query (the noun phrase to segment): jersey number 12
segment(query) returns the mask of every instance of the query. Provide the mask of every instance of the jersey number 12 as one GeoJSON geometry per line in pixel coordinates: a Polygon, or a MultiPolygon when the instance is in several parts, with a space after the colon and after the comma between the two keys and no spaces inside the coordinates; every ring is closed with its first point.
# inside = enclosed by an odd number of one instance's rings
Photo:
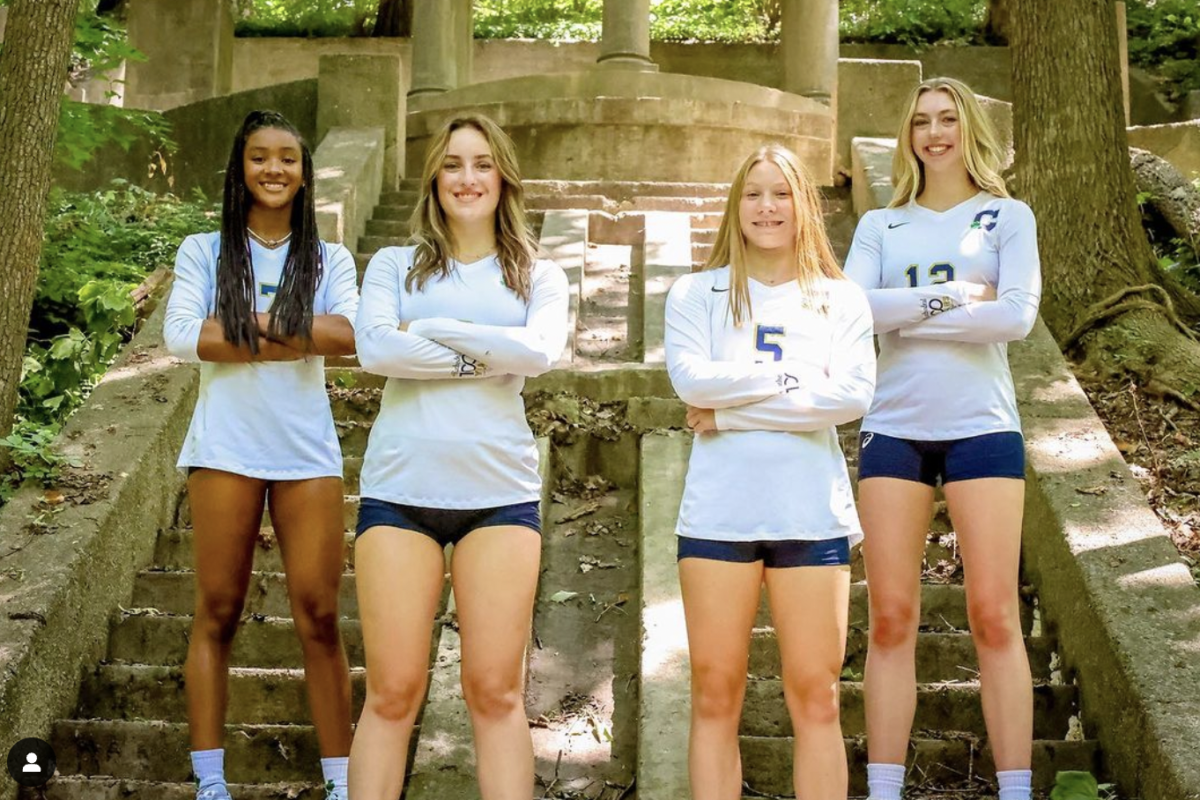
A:
{"type": "MultiPolygon", "coordinates": [[[[929,284],[933,285],[943,283],[954,280],[954,269],[953,265],[947,262],[937,262],[930,266],[928,271],[930,278],[929,284]]],[[[920,285],[918,278],[918,265],[914,264],[908,267],[906,271],[910,287],[914,288],[920,285]]]]}

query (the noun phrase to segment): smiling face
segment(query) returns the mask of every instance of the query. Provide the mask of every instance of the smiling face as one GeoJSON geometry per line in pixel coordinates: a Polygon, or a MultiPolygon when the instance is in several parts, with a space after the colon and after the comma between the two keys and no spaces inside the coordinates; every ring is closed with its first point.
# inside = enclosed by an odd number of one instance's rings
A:
{"type": "Polygon", "coordinates": [[[748,249],[773,250],[783,247],[794,248],[796,237],[796,219],[792,190],[779,166],[772,162],[763,160],[754,165],[747,174],[739,203],[739,214],[741,231],[748,249]]]}
{"type": "Polygon", "coordinates": [[[451,133],[444,158],[436,178],[438,200],[448,219],[453,222],[464,223],[494,218],[501,194],[502,179],[489,143],[480,131],[472,127],[461,127],[451,133]]]}
{"type": "Polygon", "coordinates": [[[914,153],[926,170],[937,171],[960,168],[964,163],[962,152],[962,132],[960,115],[953,99],[948,92],[939,89],[923,92],[918,99],[911,125],[912,146],[914,153]]]}
{"type": "Polygon", "coordinates": [[[300,143],[292,133],[276,128],[262,128],[255,131],[247,138],[243,153],[243,167],[245,175],[245,183],[255,205],[267,209],[288,209],[303,184],[302,150],[300,143]]]}

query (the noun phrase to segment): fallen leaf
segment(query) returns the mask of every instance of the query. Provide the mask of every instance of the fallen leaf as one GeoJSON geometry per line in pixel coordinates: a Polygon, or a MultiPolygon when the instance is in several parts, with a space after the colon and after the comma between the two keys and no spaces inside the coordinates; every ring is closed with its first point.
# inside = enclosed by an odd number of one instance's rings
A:
{"type": "Polygon", "coordinates": [[[577,596],[577,592],[561,590],[552,595],[549,599],[553,602],[561,604],[577,596]]]}
{"type": "Polygon", "coordinates": [[[1076,487],[1075,491],[1080,494],[1094,496],[1104,495],[1107,491],[1107,487],[1100,485],[1089,487],[1076,487]]]}

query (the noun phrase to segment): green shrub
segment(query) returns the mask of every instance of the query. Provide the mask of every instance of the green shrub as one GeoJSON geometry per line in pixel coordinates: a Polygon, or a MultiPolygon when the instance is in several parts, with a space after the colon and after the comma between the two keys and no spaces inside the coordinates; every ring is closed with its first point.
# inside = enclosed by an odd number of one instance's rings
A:
{"type": "Polygon", "coordinates": [[[890,43],[917,46],[936,44],[982,44],[982,32],[986,6],[985,0],[840,0],[840,34],[842,42],[857,42],[890,43]]]}
{"type": "Polygon", "coordinates": [[[131,333],[136,314],[130,292],[158,267],[171,264],[178,245],[188,233],[216,228],[215,209],[201,198],[188,203],[172,196],[159,196],[123,182],[116,182],[108,189],[93,193],[69,193],[55,188],[51,194],[37,290],[34,302],[19,394],[18,419],[41,425],[56,425],[80,405],[131,333]]]}
{"type": "Polygon", "coordinates": [[[1129,59],[1131,64],[1146,68],[1158,74],[1164,81],[1164,88],[1170,99],[1177,99],[1192,90],[1200,90],[1200,8],[1194,0],[1130,0],[1127,4],[1127,25],[1129,40],[1129,59]]]}

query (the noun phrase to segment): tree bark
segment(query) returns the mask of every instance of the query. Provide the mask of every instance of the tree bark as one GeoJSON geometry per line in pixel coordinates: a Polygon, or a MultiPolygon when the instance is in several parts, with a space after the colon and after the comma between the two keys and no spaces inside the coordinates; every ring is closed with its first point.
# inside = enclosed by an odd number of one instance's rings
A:
{"type": "Polygon", "coordinates": [[[1200,253],[1200,192],[1171,163],[1148,151],[1130,148],[1130,156],[1138,192],[1149,196],[1146,201],[1178,237],[1189,243],[1192,248],[1200,253]]]}
{"type": "Polygon", "coordinates": [[[1200,347],[1179,321],[1200,319],[1200,298],[1187,292],[1159,269],[1141,223],[1129,161],[1121,96],[1115,8],[1112,0],[1016,0],[1013,10],[1012,48],[1014,108],[1015,188],[1037,215],[1044,290],[1041,314],[1060,345],[1081,348],[1084,362],[1089,368],[1133,371],[1125,355],[1137,356],[1143,385],[1173,390],[1164,392],[1194,401],[1200,382],[1200,347]],[[1136,352],[1114,357],[1113,348],[1136,348],[1136,352]],[[1120,294],[1131,287],[1150,287],[1129,296],[1120,294]]]}
{"type": "Polygon", "coordinates": [[[414,6],[413,0],[381,0],[372,36],[383,36],[410,37],[412,33],[413,14],[414,6]]]}
{"type": "Polygon", "coordinates": [[[0,295],[0,436],[7,435],[12,426],[41,249],[47,195],[50,183],[53,149],[79,0],[10,0],[4,46],[0,54],[0,261],[5,273],[5,290],[0,295]]]}
{"type": "Polygon", "coordinates": [[[984,23],[984,37],[990,43],[998,45],[1006,45],[1010,43],[1012,27],[1012,14],[1013,0],[988,0],[984,23]]]}

